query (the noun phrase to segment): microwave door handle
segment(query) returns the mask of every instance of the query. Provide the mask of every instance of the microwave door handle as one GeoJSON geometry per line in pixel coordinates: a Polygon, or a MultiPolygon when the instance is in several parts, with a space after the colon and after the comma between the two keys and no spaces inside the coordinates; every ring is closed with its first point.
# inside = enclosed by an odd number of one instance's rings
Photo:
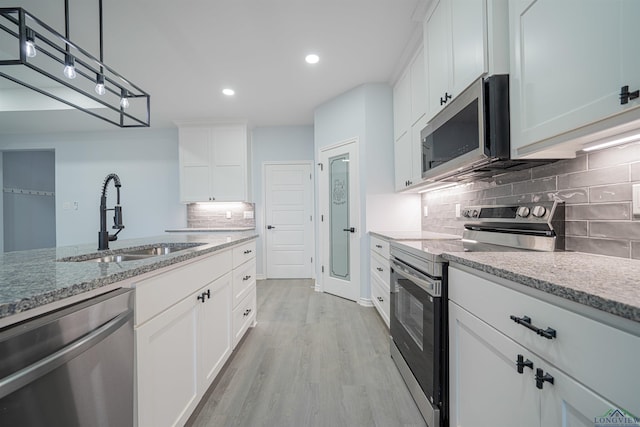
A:
{"type": "Polygon", "coordinates": [[[403,269],[396,264],[394,270],[397,274],[414,283],[424,290],[430,294],[433,294],[434,290],[434,284],[431,282],[420,278],[403,270],[403,269]]]}

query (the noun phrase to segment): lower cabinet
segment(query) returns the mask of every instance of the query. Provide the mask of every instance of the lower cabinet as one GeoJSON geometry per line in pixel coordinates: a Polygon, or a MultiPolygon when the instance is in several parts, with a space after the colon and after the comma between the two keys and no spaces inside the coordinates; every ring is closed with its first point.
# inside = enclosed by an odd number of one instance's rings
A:
{"type": "Polygon", "coordinates": [[[233,348],[235,348],[250,326],[255,322],[256,316],[256,290],[255,283],[246,296],[237,306],[233,311],[233,348]]]}
{"type": "Polygon", "coordinates": [[[626,353],[637,356],[640,338],[570,311],[450,266],[449,271],[449,332],[450,418],[452,426],[494,426],[583,427],[608,424],[604,421],[596,422],[616,410],[638,416],[640,409],[636,396],[640,393],[639,375],[632,358],[627,358],[626,353]],[[553,337],[545,337],[531,330],[535,325],[555,326],[553,337]],[[529,321],[525,326],[515,322],[509,312],[526,313],[529,321]],[[602,356],[602,346],[607,346],[606,356],[602,356]],[[608,381],[599,381],[603,375],[608,381]],[[581,354],[574,357],[572,351],[581,354]]]}
{"type": "Polygon", "coordinates": [[[166,426],[183,425],[197,405],[202,396],[224,364],[231,352],[231,272],[211,283],[159,315],[136,330],[137,349],[138,405],[138,414],[139,426],[166,426]]]}

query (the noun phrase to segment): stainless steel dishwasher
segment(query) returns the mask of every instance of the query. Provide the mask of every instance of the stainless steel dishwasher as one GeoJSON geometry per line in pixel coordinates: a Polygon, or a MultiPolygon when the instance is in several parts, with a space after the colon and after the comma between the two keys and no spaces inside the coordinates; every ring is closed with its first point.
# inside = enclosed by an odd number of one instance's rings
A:
{"type": "Polygon", "coordinates": [[[134,355],[133,318],[133,291],[129,289],[119,289],[7,328],[0,332],[0,426],[111,426],[124,427],[133,425],[133,377],[134,355]]]}

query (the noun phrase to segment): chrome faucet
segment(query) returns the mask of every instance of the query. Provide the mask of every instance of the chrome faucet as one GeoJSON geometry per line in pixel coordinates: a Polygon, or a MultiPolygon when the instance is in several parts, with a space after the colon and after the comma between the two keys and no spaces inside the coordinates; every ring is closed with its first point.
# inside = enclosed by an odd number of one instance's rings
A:
{"type": "Polygon", "coordinates": [[[100,203],[100,228],[98,240],[98,250],[104,250],[109,249],[109,241],[113,241],[117,240],[117,236],[121,230],[126,227],[122,224],[122,209],[120,205],[120,191],[121,183],[119,178],[116,174],[112,173],[105,178],[103,185],[100,203]],[[113,180],[117,191],[117,201],[115,207],[112,209],[107,209],[106,203],[107,201],[106,191],[108,183],[113,180]],[[106,218],[106,214],[108,210],[114,210],[114,224],[111,228],[119,230],[115,234],[110,235],[107,229],[106,218]]]}

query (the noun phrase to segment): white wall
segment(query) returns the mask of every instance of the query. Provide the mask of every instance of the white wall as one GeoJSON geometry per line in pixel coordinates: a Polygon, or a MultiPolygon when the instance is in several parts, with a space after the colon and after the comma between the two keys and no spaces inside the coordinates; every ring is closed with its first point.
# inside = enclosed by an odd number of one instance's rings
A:
{"type": "MultiPolygon", "coordinates": [[[[358,139],[360,195],[360,225],[363,230],[420,230],[420,196],[413,194],[394,194],[393,104],[392,99],[392,88],[385,83],[372,83],[359,86],[331,100],[317,108],[315,112],[315,152],[317,160],[322,148],[353,138],[358,139]],[[395,206],[399,204],[410,208],[408,210],[387,215],[388,206],[395,206]]],[[[369,233],[360,233],[360,302],[364,303],[370,299],[369,260],[369,233]]],[[[319,241],[316,245],[316,258],[320,259],[319,241]]],[[[315,265],[317,277],[321,277],[319,265],[315,265]]],[[[318,186],[316,181],[316,205],[318,198],[318,186]]],[[[316,234],[319,234],[319,224],[316,222],[316,234]]]]}
{"type": "MultiPolygon", "coordinates": [[[[160,235],[168,228],[186,227],[186,207],[179,203],[178,135],[175,129],[156,130],[146,129],[117,129],[107,132],[17,135],[0,135],[0,150],[55,149],[56,185],[56,241],[59,246],[98,242],[100,193],[105,176],[110,173],[117,173],[122,181],[121,200],[125,229],[119,234],[122,239],[160,235]],[[78,210],[64,210],[64,204],[78,202],[78,210]]],[[[107,191],[109,208],[115,204],[115,189],[111,182],[107,191]]],[[[108,224],[112,222],[112,212],[108,212],[108,224]]]]}
{"type": "Polygon", "coordinates": [[[255,205],[256,227],[259,237],[256,242],[257,250],[256,257],[257,275],[261,278],[265,273],[264,268],[263,237],[265,224],[264,223],[263,165],[265,162],[314,161],[314,135],[313,126],[307,126],[287,127],[281,126],[279,127],[263,127],[252,129],[252,162],[251,166],[252,172],[252,194],[255,205]]]}

